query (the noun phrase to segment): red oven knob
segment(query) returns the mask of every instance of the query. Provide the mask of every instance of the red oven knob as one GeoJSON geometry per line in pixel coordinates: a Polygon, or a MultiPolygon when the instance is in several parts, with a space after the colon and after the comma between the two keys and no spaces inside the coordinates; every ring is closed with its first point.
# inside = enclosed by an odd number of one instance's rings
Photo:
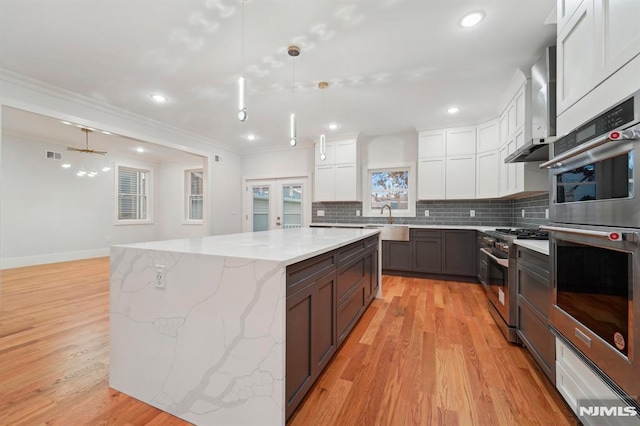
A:
{"type": "Polygon", "coordinates": [[[616,131],[610,133],[609,138],[612,140],[616,140],[620,138],[621,136],[620,132],[616,131]]]}
{"type": "Polygon", "coordinates": [[[617,232],[610,232],[608,238],[612,241],[618,241],[621,239],[621,235],[617,232]]]}

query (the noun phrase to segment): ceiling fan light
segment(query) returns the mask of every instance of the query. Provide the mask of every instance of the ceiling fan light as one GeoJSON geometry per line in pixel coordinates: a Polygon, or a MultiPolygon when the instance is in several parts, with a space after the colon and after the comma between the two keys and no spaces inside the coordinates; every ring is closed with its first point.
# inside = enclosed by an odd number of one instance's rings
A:
{"type": "Polygon", "coordinates": [[[76,175],[81,177],[87,174],[87,172],[83,170],[79,170],[76,174],[76,175]]]}
{"type": "Polygon", "coordinates": [[[92,171],[88,173],[87,176],[90,177],[94,177],[98,174],[96,173],[98,172],[92,171]]]}
{"type": "Polygon", "coordinates": [[[107,165],[105,166],[101,169],[103,172],[107,172],[111,170],[111,167],[107,165]]]}

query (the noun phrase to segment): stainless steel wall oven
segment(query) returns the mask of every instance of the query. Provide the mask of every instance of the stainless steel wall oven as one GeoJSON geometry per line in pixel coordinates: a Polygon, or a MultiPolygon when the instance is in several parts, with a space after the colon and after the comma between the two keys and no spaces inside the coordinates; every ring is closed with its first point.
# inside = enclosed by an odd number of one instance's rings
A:
{"type": "Polygon", "coordinates": [[[610,384],[640,402],[640,196],[637,192],[635,166],[640,160],[640,90],[554,142],[552,148],[552,159],[540,166],[550,168],[550,219],[553,225],[540,227],[550,233],[551,276],[554,304],[550,317],[552,327],[563,338],[568,341],[596,366],[610,384]]]}

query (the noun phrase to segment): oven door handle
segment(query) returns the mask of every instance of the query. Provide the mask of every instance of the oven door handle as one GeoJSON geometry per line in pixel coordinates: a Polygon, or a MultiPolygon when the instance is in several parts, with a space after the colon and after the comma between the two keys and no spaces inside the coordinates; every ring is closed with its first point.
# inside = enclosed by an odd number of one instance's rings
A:
{"type": "Polygon", "coordinates": [[[639,233],[635,232],[609,231],[611,232],[599,231],[585,230],[570,228],[547,226],[539,226],[540,230],[569,234],[579,235],[600,238],[607,239],[611,241],[627,241],[638,242],[640,239],[639,233]]]}
{"type": "Polygon", "coordinates": [[[627,141],[640,140],[640,126],[635,126],[635,127],[620,131],[613,131],[607,134],[603,135],[587,143],[578,146],[563,153],[544,163],[540,164],[539,168],[553,168],[562,166],[561,162],[582,153],[595,148],[612,141],[627,141]]]}
{"type": "Polygon", "coordinates": [[[481,247],[480,251],[484,253],[501,266],[507,268],[509,267],[508,263],[508,259],[501,259],[492,254],[487,250],[481,247]]]}

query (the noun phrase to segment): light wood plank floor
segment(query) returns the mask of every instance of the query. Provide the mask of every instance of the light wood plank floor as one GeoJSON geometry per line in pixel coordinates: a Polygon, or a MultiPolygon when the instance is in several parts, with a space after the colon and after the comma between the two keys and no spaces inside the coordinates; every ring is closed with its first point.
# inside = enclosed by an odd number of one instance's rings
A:
{"type": "MultiPolygon", "coordinates": [[[[539,371],[526,351],[505,341],[486,311],[486,299],[479,285],[396,277],[383,277],[384,299],[374,301],[291,421],[290,425],[548,425],[577,424],[559,396],[539,371]]],[[[183,421],[113,390],[108,387],[108,258],[87,260],[1,271],[0,328],[0,425],[185,425],[183,421]]]]}

